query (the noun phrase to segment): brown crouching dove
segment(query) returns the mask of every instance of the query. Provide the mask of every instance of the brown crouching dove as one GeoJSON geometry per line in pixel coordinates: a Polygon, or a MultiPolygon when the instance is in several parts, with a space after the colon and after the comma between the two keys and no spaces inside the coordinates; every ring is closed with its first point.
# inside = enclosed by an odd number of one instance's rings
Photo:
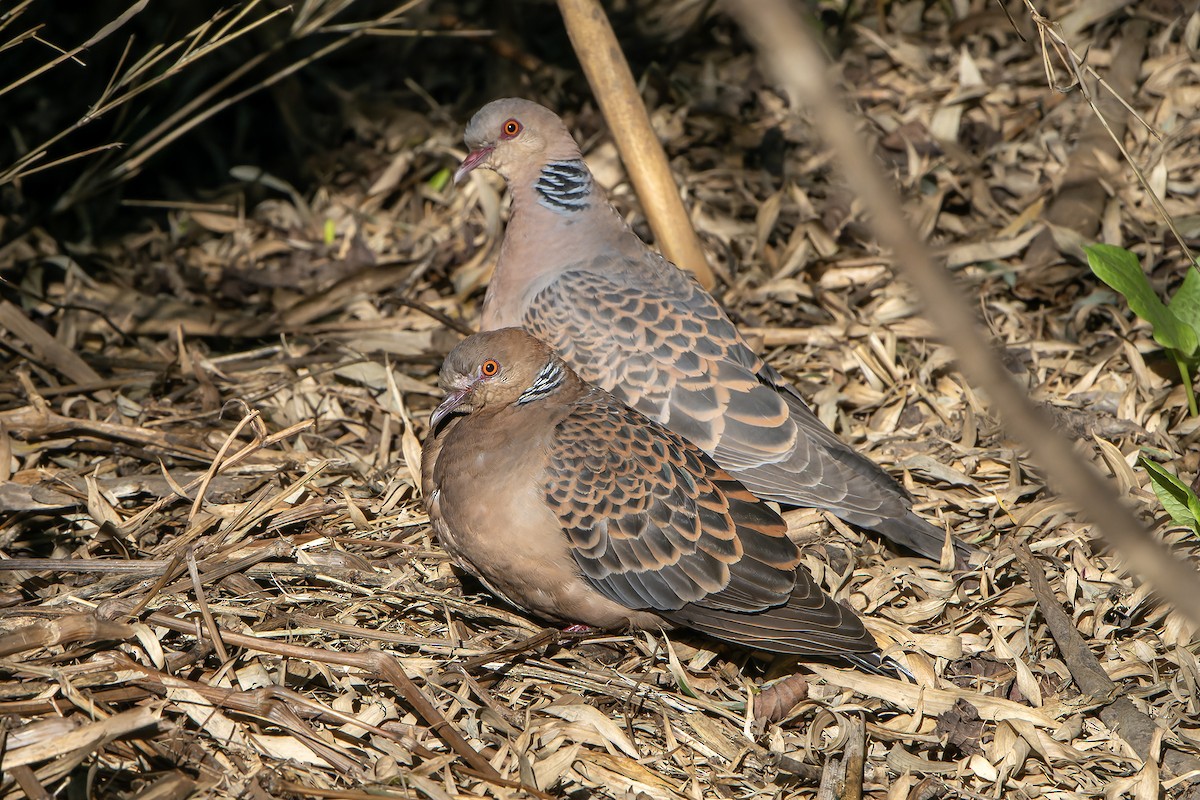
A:
{"type": "MultiPolygon", "coordinates": [[[[584,380],[612,392],[617,398],[697,445],[758,497],[794,506],[821,508],[937,561],[941,555],[946,534],[917,516],[905,491],[877,465],[843,442],[809,409],[795,388],[751,349],[716,300],[691,277],[644,244],[612,208],[581,157],[581,151],[558,115],[533,102],[511,98],[494,101],[477,112],[467,127],[465,141],[470,151],[455,175],[456,183],[477,166],[492,169],[507,181],[512,196],[511,215],[483,307],[482,329],[521,326],[552,347],[584,380]]],[[[962,566],[974,548],[955,541],[955,560],[962,566]]]]}
{"type": "Polygon", "coordinates": [[[769,652],[846,661],[862,669],[886,675],[899,665],[880,658],[877,644],[854,613],[824,594],[801,564],[798,548],[786,535],[786,523],[697,447],[599,388],[587,385],[547,346],[517,327],[469,336],[449,353],[438,382],[448,394],[433,414],[424,450],[423,492],[434,530],[456,562],[499,596],[546,619],[612,630],[688,627],[725,641],[769,652]]]}

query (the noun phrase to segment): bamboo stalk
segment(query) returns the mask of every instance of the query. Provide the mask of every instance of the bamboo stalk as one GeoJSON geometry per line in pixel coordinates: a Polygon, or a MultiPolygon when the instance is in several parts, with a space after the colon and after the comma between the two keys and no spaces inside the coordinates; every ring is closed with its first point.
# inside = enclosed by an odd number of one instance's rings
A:
{"type": "Polygon", "coordinates": [[[653,130],[630,69],[610,24],[598,0],[557,0],[568,35],[615,140],[660,249],[666,257],[680,267],[692,271],[705,288],[712,289],[715,280],[683,204],[662,148],[653,130]]]}

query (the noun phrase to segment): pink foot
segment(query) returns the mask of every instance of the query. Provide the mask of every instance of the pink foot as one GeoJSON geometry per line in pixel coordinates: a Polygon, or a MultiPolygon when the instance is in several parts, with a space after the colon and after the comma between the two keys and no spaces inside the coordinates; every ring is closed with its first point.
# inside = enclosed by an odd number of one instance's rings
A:
{"type": "Polygon", "coordinates": [[[593,632],[593,628],[587,625],[581,624],[574,624],[563,628],[562,632],[568,634],[587,634],[593,632]]]}

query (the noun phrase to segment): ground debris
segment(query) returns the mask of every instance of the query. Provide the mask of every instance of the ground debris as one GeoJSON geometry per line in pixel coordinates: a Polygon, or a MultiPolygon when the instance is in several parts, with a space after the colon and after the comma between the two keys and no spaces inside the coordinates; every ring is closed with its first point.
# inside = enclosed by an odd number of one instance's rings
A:
{"type": "MultiPolygon", "coordinates": [[[[490,175],[452,186],[464,120],[489,97],[480,90],[445,107],[433,87],[463,84],[459,58],[499,52],[523,93],[561,110],[621,213],[644,235],[648,228],[585,86],[532,34],[506,23],[496,38],[473,36],[472,3],[443,3],[463,50],[412,63],[381,110],[356,93],[341,99],[345,127],[314,164],[314,184],[289,193],[234,172],[217,194],[156,207],[123,234],[77,244],[35,224],[23,231],[0,196],[0,253],[0,704],[4,767],[0,799],[91,790],[95,796],[338,796],[380,783],[427,797],[815,797],[830,762],[860,773],[865,798],[1137,796],[1188,796],[1200,743],[1199,670],[1191,626],[1128,573],[999,427],[875,245],[825,148],[768,83],[732,24],[705,3],[643,1],[619,35],[651,37],[662,60],[634,66],[731,315],[828,425],[903,481],[920,513],[990,554],[966,579],[807,509],[787,514],[813,576],[838,599],[861,612],[886,653],[913,673],[917,683],[749,655],[688,634],[566,636],[502,604],[455,570],[432,536],[421,501],[419,455],[442,357],[476,322],[507,203],[490,175]]],[[[1200,471],[1200,449],[1177,373],[1145,327],[1072,256],[1078,238],[1043,224],[1055,190],[1079,161],[1071,148],[1092,114],[1079,93],[1050,90],[1036,37],[1022,39],[991,0],[945,3],[898,0],[872,5],[849,21],[824,14],[836,68],[918,228],[970,291],[1013,375],[1184,558],[1200,558],[1195,532],[1170,525],[1135,458],[1147,451],[1190,483],[1200,471]]],[[[1191,20],[1142,19],[1150,30],[1132,106],[1167,137],[1130,122],[1123,143],[1162,191],[1164,206],[1194,235],[1200,174],[1191,20]]],[[[1096,153],[1089,192],[1102,236],[1137,250],[1157,287],[1175,286],[1183,268],[1132,171],[1096,153]]],[[[1108,19],[1076,21],[1076,49],[1102,72],[1122,42],[1108,19]]],[[[1057,0],[1038,9],[1058,19],[1087,3],[1057,0]]],[[[344,63],[328,74],[358,85],[344,63]]]]}

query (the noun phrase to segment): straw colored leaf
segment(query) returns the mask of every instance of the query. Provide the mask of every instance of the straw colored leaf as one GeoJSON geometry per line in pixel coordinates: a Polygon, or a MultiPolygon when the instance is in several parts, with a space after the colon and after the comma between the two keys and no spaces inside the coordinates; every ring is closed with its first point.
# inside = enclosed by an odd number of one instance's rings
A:
{"type": "Polygon", "coordinates": [[[548,705],[543,712],[590,728],[600,735],[605,741],[632,758],[640,757],[637,749],[617,724],[593,706],[582,704],[548,705]]]}

